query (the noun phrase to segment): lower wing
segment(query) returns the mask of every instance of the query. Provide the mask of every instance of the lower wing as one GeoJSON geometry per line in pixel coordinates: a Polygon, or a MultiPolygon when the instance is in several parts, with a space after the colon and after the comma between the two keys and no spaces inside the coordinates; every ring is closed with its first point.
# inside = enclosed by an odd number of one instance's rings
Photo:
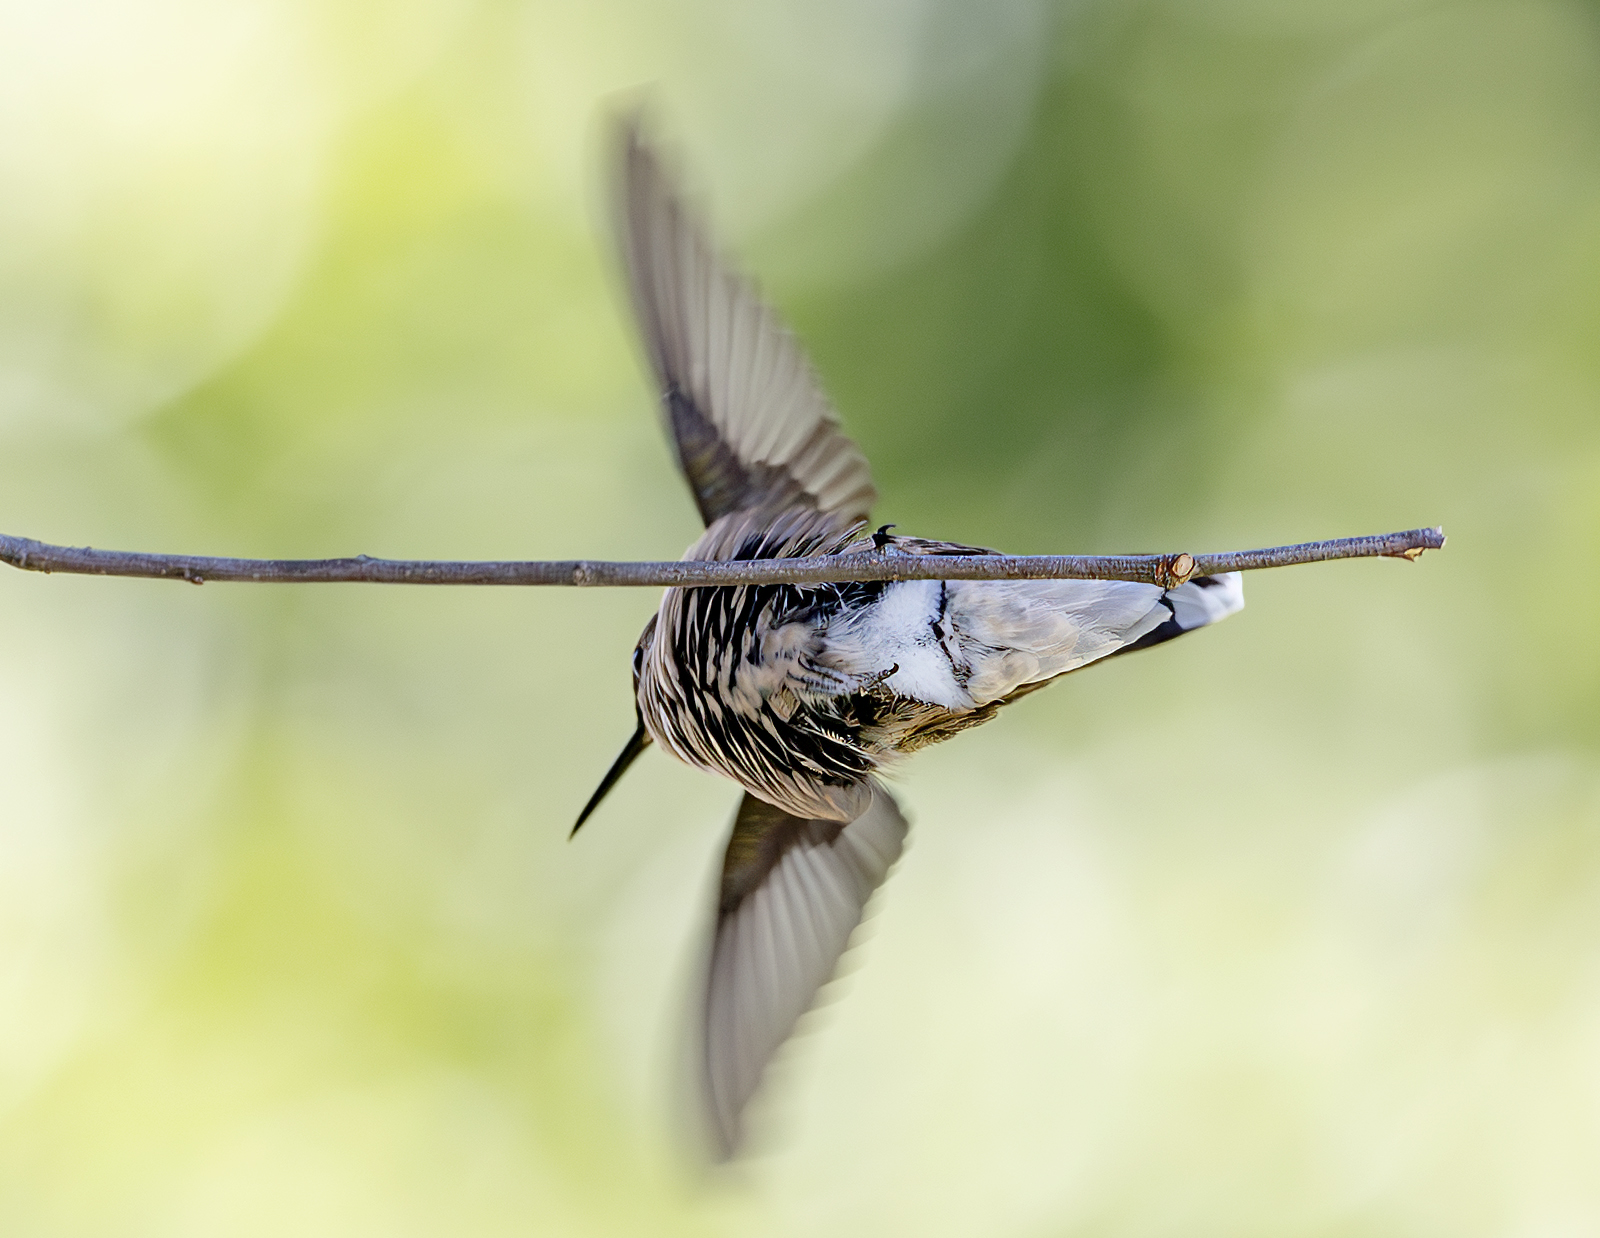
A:
{"type": "Polygon", "coordinates": [[[900,855],[909,826],[893,798],[875,781],[870,807],[850,824],[796,817],[747,793],[740,805],[724,861],[719,906],[707,978],[703,1034],[703,1093],[706,1113],[718,1151],[725,1159],[739,1148],[743,1110],[758,1086],[768,1063],[834,973],[869,900],[900,855]]]}

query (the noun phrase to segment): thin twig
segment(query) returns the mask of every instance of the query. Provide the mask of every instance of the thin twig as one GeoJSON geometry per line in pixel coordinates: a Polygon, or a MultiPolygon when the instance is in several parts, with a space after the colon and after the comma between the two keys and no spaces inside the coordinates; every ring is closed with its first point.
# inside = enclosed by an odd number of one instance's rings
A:
{"type": "Polygon", "coordinates": [[[1337,539],[1260,550],[1206,554],[1095,556],[926,556],[892,552],[761,560],[620,562],[583,560],[478,562],[382,559],[367,557],[315,560],[266,560],[122,552],[58,546],[0,534],[0,560],[30,571],[205,581],[248,581],[274,583],[350,582],[435,585],[604,586],[700,586],[912,580],[1113,579],[1158,584],[1168,589],[1196,576],[1339,559],[1385,556],[1415,559],[1423,550],[1443,548],[1446,538],[1439,527],[1364,537],[1337,539]]]}

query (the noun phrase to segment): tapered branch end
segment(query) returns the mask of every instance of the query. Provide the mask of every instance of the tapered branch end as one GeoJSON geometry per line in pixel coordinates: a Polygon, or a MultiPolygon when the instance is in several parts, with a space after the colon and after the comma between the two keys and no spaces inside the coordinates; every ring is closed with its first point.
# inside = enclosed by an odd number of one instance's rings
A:
{"type": "Polygon", "coordinates": [[[1394,535],[1395,547],[1384,552],[1385,557],[1403,558],[1409,562],[1414,562],[1427,550],[1443,549],[1447,540],[1442,527],[1437,526],[1430,528],[1414,530],[1403,534],[1394,535]]]}

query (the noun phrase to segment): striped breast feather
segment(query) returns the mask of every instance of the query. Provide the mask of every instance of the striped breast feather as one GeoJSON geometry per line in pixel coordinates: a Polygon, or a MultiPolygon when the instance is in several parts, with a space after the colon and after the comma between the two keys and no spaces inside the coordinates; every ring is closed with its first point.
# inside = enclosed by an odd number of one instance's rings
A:
{"type": "MultiPolygon", "coordinates": [[[[851,728],[808,707],[796,696],[845,690],[851,685],[810,662],[817,651],[819,618],[840,604],[840,593],[855,586],[762,586],[667,589],[642,661],[637,700],[648,731],[664,748],[691,765],[730,777],[748,789],[800,816],[847,821],[861,813],[871,796],[863,778],[875,766],[872,757],[862,751],[851,728]]],[[[743,510],[718,519],[686,554],[690,558],[774,558],[835,553],[861,541],[859,524],[815,509],[793,508],[774,515],[743,510]]]]}
{"type": "Polygon", "coordinates": [[[721,261],[698,218],[684,202],[660,156],[644,138],[637,113],[619,125],[619,168],[614,196],[616,225],[631,296],[649,359],[662,392],[664,414],[682,468],[705,523],[742,508],[802,505],[856,519],[867,517],[876,497],[866,459],[844,432],[801,347],[751,284],[721,261]]]}

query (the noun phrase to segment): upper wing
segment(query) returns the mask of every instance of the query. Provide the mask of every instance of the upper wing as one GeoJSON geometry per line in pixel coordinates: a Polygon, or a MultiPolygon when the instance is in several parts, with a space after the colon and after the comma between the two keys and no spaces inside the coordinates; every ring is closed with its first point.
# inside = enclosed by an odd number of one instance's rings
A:
{"type": "Polygon", "coordinates": [[[802,350],[773,310],[762,302],[749,282],[723,267],[697,218],[685,207],[658,155],[643,141],[637,115],[625,123],[621,132],[622,164],[617,193],[617,225],[635,311],[663,397],[664,410],[680,462],[707,525],[728,512],[756,506],[804,505],[864,520],[876,498],[867,461],[843,431],[802,350]]]}
{"type": "Polygon", "coordinates": [[[901,854],[908,827],[894,799],[877,783],[868,811],[849,824],[796,817],[745,793],[726,853],[706,994],[703,1065],[706,1110],[722,1155],[731,1155],[739,1143],[741,1115],[769,1061],[836,968],[868,900],[901,854]]]}

